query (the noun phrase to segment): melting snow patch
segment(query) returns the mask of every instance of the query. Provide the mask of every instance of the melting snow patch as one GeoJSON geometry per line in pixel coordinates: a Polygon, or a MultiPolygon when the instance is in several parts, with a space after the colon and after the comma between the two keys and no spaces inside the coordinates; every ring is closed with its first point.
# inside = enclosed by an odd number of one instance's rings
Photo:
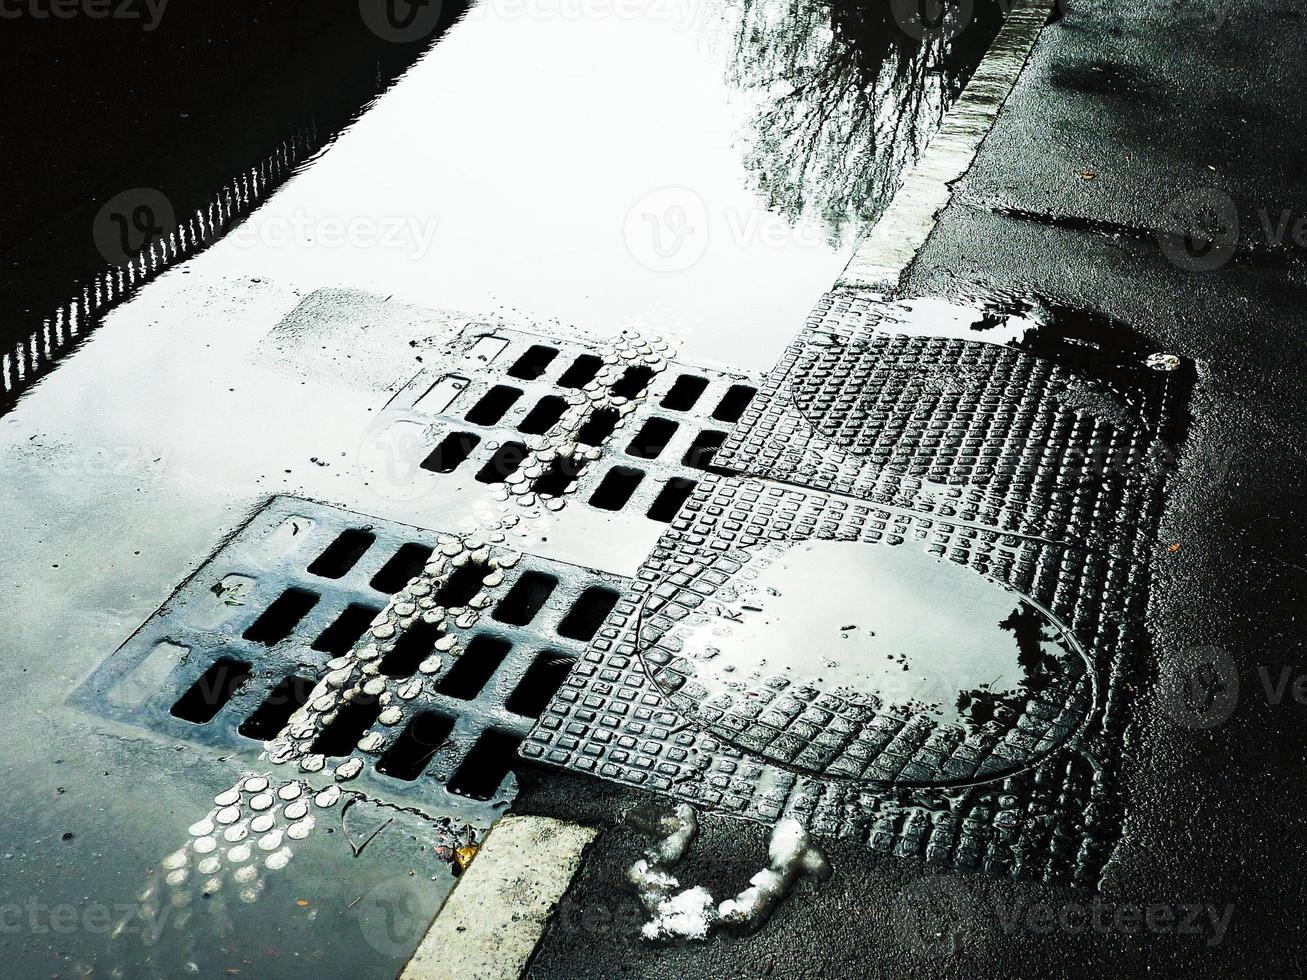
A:
{"type": "Polygon", "coordinates": [[[769,845],[769,867],[752,876],[751,885],[734,898],[723,901],[717,910],[722,922],[750,932],[764,923],[775,908],[793,888],[799,877],[809,875],[820,881],[830,876],[830,864],[799,823],[790,817],[775,825],[769,845]]]}
{"type": "Polygon", "coordinates": [[[647,939],[690,939],[701,940],[706,938],[717,916],[712,895],[703,887],[695,886],[658,902],[653,919],[642,927],[642,935],[647,939]]]}

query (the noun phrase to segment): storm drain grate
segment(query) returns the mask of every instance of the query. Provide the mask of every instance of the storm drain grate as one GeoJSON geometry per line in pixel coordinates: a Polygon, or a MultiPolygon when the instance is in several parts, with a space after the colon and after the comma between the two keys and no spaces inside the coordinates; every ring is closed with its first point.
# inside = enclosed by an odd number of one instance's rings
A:
{"type": "MultiPolygon", "coordinates": [[[[441,535],[290,497],[275,497],[193,575],[72,697],[76,703],[117,722],[145,727],[167,737],[257,754],[286,727],[336,660],[366,641],[393,594],[403,589],[438,547],[441,535]]],[[[464,627],[448,618],[438,628],[419,618],[401,633],[379,662],[380,674],[404,690],[401,714],[383,719],[380,699],[367,695],[354,698],[318,731],[311,748],[334,766],[354,757],[364,765],[359,778],[378,794],[452,806],[503,803],[514,795],[518,746],[626,587],[620,578],[522,554],[510,567],[505,557],[498,585],[485,587],[485,572],[469,561],[447,578],[437,597],[444,607],[461,607],[480,593],[490,598],[489,614],[464,627]]]]}
{"type": "MultiPolygon", "coordinates": [[[[527,455],[529,437],[546,434],[567,409],[567,398],[591,384],[605,361],[601,352],[589,346],[502,327],[471,324],[454,345],[462,363],[423,372],[387,407],[392,418],[427,425],[425,455],[415,479],[500,484],[511,478],[527,455]]],[[[660,373],[638,366],[629,368],[610,387],[617,399],[636,400],[634,411],[625,417],[614,408],[595,409],[576,435],[578,444],[599,448],[602,456],[590,465],[560,457],[532,488],[554,496],[567,492],[577,502],[605,514],[666,524],[704,473],[717,471],[715,458],[730,429],[756,394],[757,386],[744,376],[674,363],[660,373]]]]}

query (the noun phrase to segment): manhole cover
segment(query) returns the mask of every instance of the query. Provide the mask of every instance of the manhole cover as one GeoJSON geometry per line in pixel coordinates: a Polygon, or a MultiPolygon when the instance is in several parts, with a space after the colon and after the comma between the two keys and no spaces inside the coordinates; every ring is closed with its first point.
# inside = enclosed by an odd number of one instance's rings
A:
{"type": "Polygon", "coordinates": [[[984,576],[911,547],[841,541],[766,543],[739,553],[740,567],[728,577],[706,571],[680,585],[654,588],[640,619],[639,642],[649,675],[681,713],[736,748],[819,775],[847,776],[875,783],[934,786],[998,777],[1027,768],[1064,743],[1093,710],[1093,678],[1084,654],[1064,626],[1027,596],[984,576]],[[908,728],[932,751],[968,743],[976,747],[973,772],[943,772],[919,758],[893,764],[878,758],[908,728]],[[655,610],[692,598],[701,599],[685,617],[667,623],[655,610]],[[1023,735],[1014,752],[994,756],[990,751],[1018,726],[1023,735]]]}

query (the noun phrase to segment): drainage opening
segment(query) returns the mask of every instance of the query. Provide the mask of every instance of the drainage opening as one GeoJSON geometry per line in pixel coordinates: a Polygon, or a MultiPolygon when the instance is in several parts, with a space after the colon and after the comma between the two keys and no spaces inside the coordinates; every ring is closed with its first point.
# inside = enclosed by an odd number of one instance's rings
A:
{"type": "Polygon", "coordinates": [[[433,548],[415,543],[405,543],[378,572],[371,581],[371,587],[383,593],[394,594],[402,589],[422,571],[433,552],[433,548]]]}
{"type": "Polygon", "coordinates": [[[214,662],[192,685],[173,706],[171,710],[172,715],[188,722],[200,724],[209,722],[247,681],[251,675],[250,664],[232,658],[224,657],[214,662]]]}
{"type": "Polygon", "coordinates": [[[562,417],[567,407],[567,401],[560,396],[550,395],[540,399],[518,426],[519,431],[530,434],[543,434],[555,425],[562,417]]]}
{"type": "Polygon", "coordinates": [[[434,645],[440,635],[439,627],[418,619],[402,633],[391,650],[383,659],[380,665],[381,672],[389,677],[402,678],[411,676],[422,662],[434,652],[434,645]]]}
{"type": "Polygon", "coordinates": [[[694,406],[709,384],[708,380],[702,377],[690,375],[680,375],[660,403],[662,407],[676,411],[686,411],[694,406]]]}
{"type": "Polygon", "coordinates": [[[245,639],[271,647],[288,637],[303,618],[319,601],[319,595],[293,586],[276,599],[243,634],[245,639]]]}
{"type": "Polygon", "coordinates": [[[542,375],[550,363],[554,360],[558,353],[557,349],[541,345],[533,345],[519,357],[517,361],[507,370],[510,376],[525,380],[534,380],[542,375]]]}
{"type": "Polygon", "coordinates": [[[478,694],[501,664],[511,648],[511,643],[488,635],[476,635],[470,642],[467,647],[437,684],[437,692],[463,700],[470,700],[478,694]]]}
{"type": "Polygon", "coordinates": [[[500,445],[493,455],[476,475],[475,479],[480,482],[490,484],[501,483],[519,468],[526,457],[528,450],[524,443],[509,441],[500,445]]]}
{"type": "Polygon", "coordinates": [[[476,425],[492,425],[498,422],[523,393],[522,390],[503,385],[496,385],[487,391],[465,416],[466,420],[476,425]]]}
{"type": "Polygon", "coordinates": [[[588,642],[595,634],[615,605],[619,597],[618,593],[610,589],[595,586],[586,589],[559,624],[558,631],[561,636],[588,642]]]}
{"type": "Polygon", "coordinates": [[[378,697],[360,694],[339,707],[334,720],[320,733],[311,746],[311,752],[333,757],[346,756],[352,752],[363,735],[376,721],[381,711],[381,706],[378,697]]]}
{"type": "Polygon", "coordinates": [[[415,780],[424,770],[434,755],[447,740],[453,728],[454,720],[447,716],[433,712],[423,712],[415,717],[378,761],[376,768],[381,773],[399,779],[409,781],[415,780]]]}
{"type": "Polygon", "coordinates": [[[620,413],[614,408],[604,408],[593,411],[580,428],[577,435],[577,441],[585,445],[594,446],[599,446],[612,434],[620,418],[620,413]]]}
{"type": "Polygon", "coordinates": [[[539,494],[551,496],[562,496],[580,474],[584,461],[569,456],[557,455],[550,463],[546,471],[533,482],[533,490],[539,494]]]}
{"type": "Polygon", "coordinates": [[[536,657],[506,703],[506,709],[511,713],[530,718],[538,718],[554,695],[562,685],[576,662],[574,658],[555,651],[544,651],[536,657]]]}
{"type": "Polygon", "coordinates": [[[712,413],[712,418],[721,421],[731,423],[738,421],[756,393],[756,387],[740,384],[731,386],[712,413]]]}
{"type": "Polygon", "coordinates": [[[620,510],[628,501],[641,482],[645,474],[640,470],[628,467],[615,466],[610,469],[589,499],[589,503],[597,508],[613,511],[620,510]]]}
{"type": "Polygon", "coordinates": [[[468,561],[454,570],[436,593],[436,600],[439,605],[448,609],[467,605],[481,590],[488,566],[481,562],[468,561]]]}
{"type": "Polygon", "coordinates": [[[315,685],[313,680],[293,675],[283,679],[251,715],[238,728],[239,734],[260,741],[267,741],[277,736],[287,724],[292,714],[307,703],[315,685]]]}
{"type": "Polygon", "coordinates": [[[645,389],[655,373],[653,369],[647,366],[633,366],[627,368],[611,389],[613,395],[630,399],[636,397],[645,389]]]}
{"type": "Polygon", "coordinates": [[[654,417],[647,420],[627,448],[627,453],[634,456],[651,459],[657,458],[666,447],[678,428],[677,423],[658,417],[654,417]]]}
{"type": "Polygon", "coordinates": [[[672,521],[682,505],[696,487],[696,481],[678,477],[668,479],[648,510],[647,515],[652,520],[668,523],[672,521]]]}
{"type": "Polygon", "coordinates": [[[683,463],[688,466],[705,470],[710,469],[714,455],[724,442],[726,437],[726,433],[714,430],[703,430],[695,438],[683,459],[683,463]]]}
{"type": "Polygon", "coordinates": [[[489,728],[482,735],[455,772],[448,785],[449,791],[475,799],[486,800],[494,796],[516,761],[516,750],[521,741],[520,737],[489,728]]]}
{"type": "Polygon", "coordinates": [[[593,355],[585,354],[577,357],[558,380],[558,386],[565,388],[580,388],[587,384],[595,378],[602,366],[602,358],[593,355]]]}
{"type": "Polygon", "coordinates": [[[340,656],[348,652],[368,629],[371,623],[381,610],[377,607],[351,603],[318,637],[312,644],[313,650],[329,653],[333,656],[340,656]]]}
{"type": "Polygon", "coordinates": [[[325,578],[338,579],[348,573],[375,541],[375,535],[368,531],[357,529],[351,529],[343,532],[329,545],[325,551],[308,566],[309,573],[325,578]]]}
{"type": "Polygon", "coordinates": [[[462,432],[449,432],[420,465],[425,470],[443,474],[452,472],[468,458],[480,441],[480,437],[472,433],[462,432]]]}
{"type": "Polygon", "coordinates": [[[525,625],[532,621],[557,586],[558,581],[555,577],[537,572],[527,571],[520,576],[508,593],[498,604],[491,615],[495,620],[518,626],[525,625]]]}

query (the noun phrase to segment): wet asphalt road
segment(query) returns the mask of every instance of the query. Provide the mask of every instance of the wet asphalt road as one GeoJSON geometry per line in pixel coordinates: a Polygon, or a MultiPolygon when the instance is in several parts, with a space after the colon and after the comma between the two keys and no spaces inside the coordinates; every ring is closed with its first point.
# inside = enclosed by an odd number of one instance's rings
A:
{"type": "MultiPolygon", "coordinates": [[[[1127,824],[1095,911],[1092,896],[1040,884],[955,877],[837,843],[828,849],[836,876],[818,889],[805,883],[760,935],[676,948],[644,946],[618,923],[633,915],[621,876],[648,840],[620,823],[620,800],[597,801],[589,783],[543,785],[527,802],[547,813],[592,809],[618,828],[602,837],[533,964],[532,976],[1133,976],[1301,975],[1307,901],[1299,857],[1307,843],[1301,800],[1307,744],[1307,706],[1293,699],[1292,683],[1307,667],[1300,616],[1307,584],[1302,433],[1307,242],[1269,241],[1265,228],[1291,227],[1307,213],[1307,193],[1299,180],[1304,107],[1289,99],[1305,56],[1301,14],[1270,1],[1227,8],[1081,2],[1046,28],[1013,94],[903,285],[903,295],[1033,296],[1108,313],[1201,365],[1194,421],[1163,520],[1149,618],[1155,679],[1185,679],[1195,651],[1214,647],[1238,675],[1238,696],[1218,695],[1201,728],[1165,717],[1152,688],[1139,694],[1127,758],[1127,824]],[[1162,232],[1183,229],[1197,201],[1239,218],[1234,254],[1187,256],[1162,232]]],[[[763,864],[767,835],[759,828],[708,816],[681,880],[732,892],[763,864]]]]}

